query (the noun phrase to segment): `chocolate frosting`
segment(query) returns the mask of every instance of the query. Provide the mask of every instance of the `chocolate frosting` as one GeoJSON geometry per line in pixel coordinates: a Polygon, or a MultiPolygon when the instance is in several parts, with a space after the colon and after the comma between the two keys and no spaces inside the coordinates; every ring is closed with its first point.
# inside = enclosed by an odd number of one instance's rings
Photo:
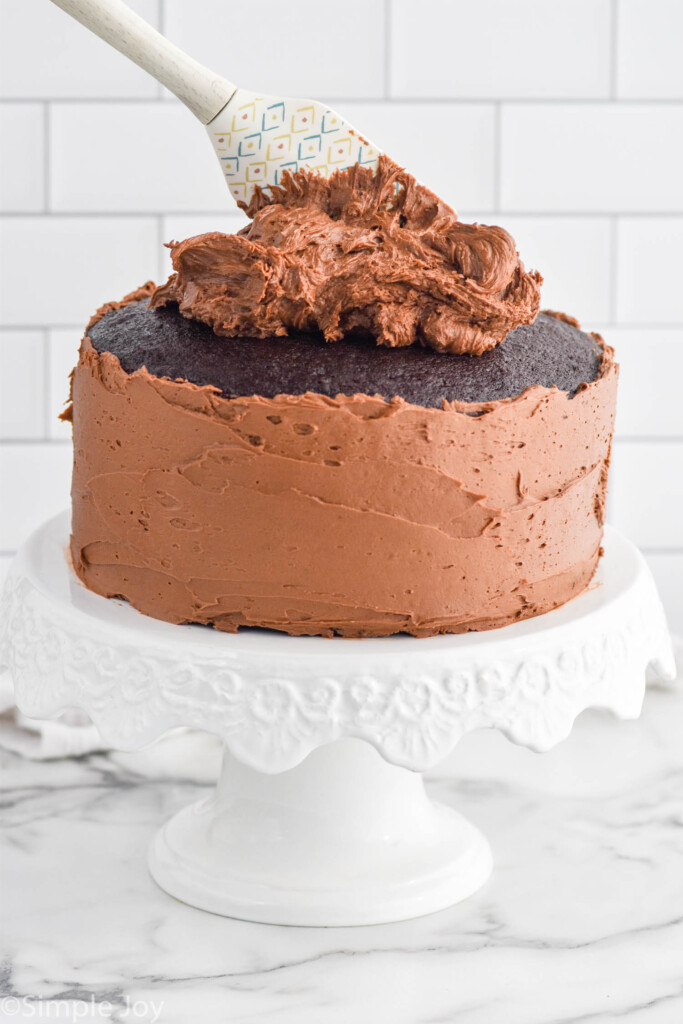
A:
{"type": "Polygon", "coordinates": [[[235,236],[214,232],[170,244],[174,273],[152,296],[153,308],[177,301],[182,314],[205,322],[220,336],[262,338],[287,335],[291,331],[320,331],[327,341],[337,341],[352,331],[360,331],[393,348],[417,342],[443,352],[480,354],[495,347],[515,327],[533,322],[539,309],[541,275],[524,271],[511,236],[500,227],[461,223],[452,209],[384,155],[376,172],[357,164],[328,178],[304,170],[285,175],[281,186],[273,186],[268,195],[257,188],[247,211],[254,220],[235,236]]]}
{"type": "MultiPolygon", "coordinates": [[[[215,387],[157,378],[143,368],[127,374],[115,354],[97,351],[86,334],[73,378],[74,449],[72,555],[76,571],[89,588],[107,596],[123,596],[144,613],[173,622],[200,622],[233,632],[241,625],[267,626],[295,634],[378,636],[404,631],[420,636],[494,627],[544,612],[578,594],[590,580],[599,557],[617,380],[612,351],[595,336],[603,355],[596,379],[579,387],[574,397],[556,389],[534,385],[517,397],[486,403],[443,402],[443,408],[426,408],[395,397],[306,394],[227,398],[215,387]]],[[[126,301],[145,298],[141,291],[126,301]]]]}

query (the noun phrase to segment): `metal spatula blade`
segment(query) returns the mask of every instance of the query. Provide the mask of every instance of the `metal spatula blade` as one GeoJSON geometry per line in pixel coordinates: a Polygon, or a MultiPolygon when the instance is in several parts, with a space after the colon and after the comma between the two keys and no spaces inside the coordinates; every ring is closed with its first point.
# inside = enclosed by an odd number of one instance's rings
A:
{"type": "Polygon", "coordinates": [[[281,183],[284,172],[306,168],[325,176],[358,163],[375,169],[381,153],[335,111],[315,100],[286,98],[254,93],[238,87],[192,59],[153,28],[120,0],[51,0],[58,6],[149,73],[178,97],[206,127],[221,164],[231,196],[240,205],[248,205],[257,185],[265,190],[281,183]]]}

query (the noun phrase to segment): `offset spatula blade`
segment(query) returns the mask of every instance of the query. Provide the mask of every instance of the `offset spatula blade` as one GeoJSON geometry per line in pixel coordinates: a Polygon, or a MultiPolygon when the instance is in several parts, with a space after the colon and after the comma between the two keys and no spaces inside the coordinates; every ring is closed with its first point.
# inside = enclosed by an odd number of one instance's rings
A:
{"type": "Polygon", "coordinates": [[[338,113],[325,104],[310,99],[286,98],[254,93],[238,88],[230,101],[206,127],[219,160],[230,192],[236,203],[248,205],[257,185],[266,191],[270,186],[281,184],[284,171],[295,172],[305,168],[327,177],[357,163],[376,170],[381,151],[360,134],[338,113]]]}

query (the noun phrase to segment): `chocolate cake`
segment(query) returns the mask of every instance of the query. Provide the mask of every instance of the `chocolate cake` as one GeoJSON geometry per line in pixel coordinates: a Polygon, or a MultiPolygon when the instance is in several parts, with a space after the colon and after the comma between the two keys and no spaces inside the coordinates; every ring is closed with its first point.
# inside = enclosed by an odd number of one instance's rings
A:
{"type": "Polygon", "coordinates": [[[404,631],[417,636],[496,627],[552,609],[586,588],[599,558],[617,379],[612,350],[565,315],[538,311],[540,275],[525,272],[510,236],[498,228],[462,224],[447,206],[386,160],[375,174],[357,167],[328,179],[298,174],[268,196],[257,192],[250,209],[252,224],[237,236],[210,234],[171,245],[175,273],[163,287],[146,286],[99,310],[88,327],[72,382],[74,449],[72,553],[75,570],[88,587],[105,596],[123,597],[144,613],[170,621],[206,623],[227,631],[258,625],[297,634],[380,636],[404,631]]]}
{"type": "Polygon", "coordinates": [[[224,396],[232,398],[255,394],[272,399],[279,394],[318,393],[332,398],[341,393],[398,396],[413,404],[440,409],[443,401],[488,402],[517,396],[530,386],[555,387],[573,396],[582,383],[593,381],[598,376],[603,350],[596,340],[552,313],[540,313],[532,325],[524,325],[511,332],[502,344],[476,358],[467,355],[445,354],[415,346],[392,349],[378,346],[369,338],[347,336],[341,344],[329,345],[320,334],[290,334],[287,339],[221,338],[204,324],[180,316],[176,306],[150,311],[147,299],[139,299],[107,313],[88,333],[97,352],[111,352],[129,375],[145,366],[151,375],[217,388],[224,396]]]}

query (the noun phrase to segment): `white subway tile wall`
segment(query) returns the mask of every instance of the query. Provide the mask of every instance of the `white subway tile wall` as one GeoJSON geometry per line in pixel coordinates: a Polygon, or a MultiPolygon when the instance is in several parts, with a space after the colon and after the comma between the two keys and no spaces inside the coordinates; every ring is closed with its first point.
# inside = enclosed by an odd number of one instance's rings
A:
{"type": "MultiPolygon", "coordinates": [[[[70,99],[77,97],[88,99],[115,98],[154,98],[160,95],[161,89],[154,80],[72,19],[45,0],[3,0],[0,4],[0,97],[4,99],[70,99]]],[[[160,24],[160,8],[157,0],[127,0],[129,6],[157,29],[160,24]]]]}
{"type": "Polygon", "coordinates": [[[496,170],[495,150],[496,136],[496,110],[494,104],[401,102],[364,103],[345,101],[335,102],[335,108],[374,143],[398,162],[409,167],[416,177],[456,207],[491,211],[495,210],[496,170]]]}
{"type": "Polygon", "coordinates": [[[683,438],[662,440],[655,444],[649,439],[639,440],[617,437],[613,446],[611,490],[611,521],[638,545],[646,549],[675,549],[680,545],[681,529],[681,498],[683,494],[680,471],[683,466],[683,438]]]}
{"type": "Polygon", "coordinates": [[[0,240],[0,324],[11,326],[53,326],[84,325],[96,307],[131,290],[146,279],[155,277],[158,266],[158,222],[154,217],[66,216],[45,214],[32,217],[22,215],[4,218],[0,240]]]}
{"type": "Polygon", "coordinates": [[[52,211],[67,213],[95,213],[103,210],[120,212],[161,213],[168,211],[215,210],[226,204],[226,188],[222,172],[205,128],[179,102],[169,103],[85,103],[55,104],[51,115],[50,202],[52,211]]]}
{"type": "Polygon", "coordinates": [[[84,330],[80,327],[50,329],[47,333],[47,351],[45,364],[47,396],[47,434],[50,439],[71,442],[71,423],[62,421],[60,417],[68,403],[70,390],[70,374],[78,358],[79,345],[84,330]]]}
{"type": "Polygon", "coordinates": [[[497,0],[423,0],[417,6],[413,0],[393,0],[391,9],[390,82],[392,95],[399,97],[452,98],[467,99],[608,98],[610,94],[610,62],[604,58],[610,46],[611,20],[610,0],[517,0],[513,3],[497,0]]]}
{"type": "Polygon", "coordinates": [[[0,137],[4,154],[10,154],[9,160],[6,155],[0,162],[0,212],[40,212],[45,208],[45,185],[44,164],[45,158],[46,112],[42,104],[35,103],[13,104],[0,105],[0,137]]]}
{"type": "Polygon", "coordinates": [[[162,0],[164,29],[169,38],[199,60],[245,88],[281,95],[309,97],[383,98],[385,76],[384,57],[386,14],[383,0],[344,0],[343,6],[335,7],[316,0],[259,0],[258,4],[241,4],[216,0],[162,0]]]}
{"type": "Polygon", "coordinates": [[[612,226],[609,217],[583,216],[561,217],[496,213],[493,218],[490,213],[460,209],[459,213],[463,220],[487,223],[493,220],[512,234],[527,267],[540,270],[544,278],[543,293],[543,307],[558,310],[571,310],[573,315],[586,325],[610,322],[611,281],[610,264],[612,226]]]}
{"type": "Polygon", "coordinates": [[[617,101],[608,103],[511,103],[501,105],[500,171],[501,208],[519,212],[666,213],[683,211],[683,190],[681,186],[681,140],[683,136],[683,103],[638,103],[617,101]]]}
{"type": "MultiPolygon", "coordinates": [[[[615,318],[618,323],[667,324],[680,323],[682,317],[683,289],[683,216],[669,216],[663,217],[623,217],[617,222],[616,267],[616,303],[615,318]]],[[[683,152],[678,157],[679,184],[683,184],[683,152]]],[[[677,140],[683,149],[683,123],[677,140]]]]}
{"type": "Polygon", "coordinates": [[[13,550],[46,519],[56,514],[67,506],[69,500],[71,457],[70,445],[45,442],[5,444],[0,449],[0,479],[2,483],[3,499],[0,503],[0,534],[6,551],[13,550]]]}
{"type": "MultiPolygon", "coordinates": [[[[672,625],[683,632],[683,194],[683,64],[679,56],[683,27],[683,4],[676,0],[426,0],[349,0],[341,9],[319,4],[319,0],[261,0],[258,9],[212,0],[128,0],[136,11],[198,59],[246,87],[325,99],[469,219],[502,224],[514,235],[525,262],[545,274],[543,306],[569,311],[615,346],[622,369],[609,509],[611,520],[640,544],[654,570],[672,625]]],[[[29,530],[69,502],[70,426],[59,421],[84,324],[97,306],[171,270],[164,241],[214,229],[236,231],[245,219],[231,204],[204,131],[180,103],[156,83],[45,0],[0,0],[0,482],[0,572],[29,530]]]]}
{"type": "Polygon", "coordinates": [[[45,332],[40,330],[5,330],[0,333],[0,438],[5,439],[30,440],[43,439],[45,430],[45,332]]]}
{"type": "MultiPolygon", "coordinates": [[[[652,326],[643,328],[610,326],[605,333],[618,356],[620,371],[616,431],[617,438],[659,439],[680,437],[683,433],[682,422],[681,383],[683,379],[683,328],[673,329],[652,326]]],[[[672,475],[682,470],[683,466],[672,466],[672,475]]]]}
{"type": "Polygon", "coordinates": [[[627,99],[635,98],[660,99],[683,99],[683,63],[681,59],[681,41],[683,37],[683,4],[678,0],[620,0],[618,8],[616,63],[617,97],[627,99]]]}

